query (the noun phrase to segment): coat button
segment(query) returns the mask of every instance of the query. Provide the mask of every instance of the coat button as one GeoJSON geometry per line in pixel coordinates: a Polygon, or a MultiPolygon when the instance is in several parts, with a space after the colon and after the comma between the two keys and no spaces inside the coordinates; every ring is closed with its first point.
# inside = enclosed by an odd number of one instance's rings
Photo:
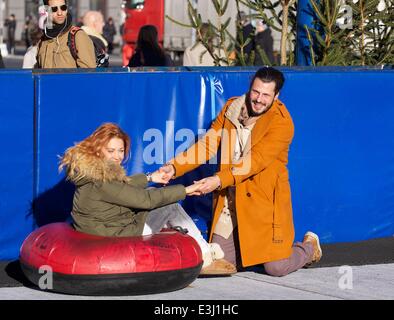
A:
{"type": "Polygon", "coordinates": [[[248,192],[246,195],[248,196],[246,197],[251,197],[251,193],[248,192]]]}

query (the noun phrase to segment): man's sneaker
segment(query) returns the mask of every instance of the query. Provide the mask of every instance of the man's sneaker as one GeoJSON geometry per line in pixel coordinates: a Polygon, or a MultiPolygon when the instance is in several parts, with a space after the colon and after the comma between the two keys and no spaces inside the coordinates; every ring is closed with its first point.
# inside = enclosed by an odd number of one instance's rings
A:
{"type": "Polygon", "coordinates": [[[308,231],[305,235],[303,241],[303,243],[310,242],[312,243],[314,250],[313,254],[312,261],[305,266],[307,266],[311,265],[313,263],[319,262],[322,256],[322,250],[320,246],[319,237],[314,233],[310,231],[308,231]]]}
{"type": "Polygon", "coordinates": [[[213,262],[201,270],[200,275],[231,275],[236,273],[237,271],[236,267],[231,263],[224,259],[219,259],[217,260],[213,260],[213,262]]]}

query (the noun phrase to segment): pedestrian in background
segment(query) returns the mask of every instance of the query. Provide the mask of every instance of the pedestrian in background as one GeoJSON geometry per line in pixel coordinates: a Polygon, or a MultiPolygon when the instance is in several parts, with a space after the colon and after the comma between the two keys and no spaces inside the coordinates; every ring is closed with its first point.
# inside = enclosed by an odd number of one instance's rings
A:
{"type": "Polygon", "coordinates": [[[103,35],[104,19],[102,13],[98,11],[87,11],[83,17],[83,24],[82,28],[89,36],[95,45],[100,47],[103,50],[108,51],[108,43],[106,39],[105,39],[103,35]]]}
{"type": "Polygon", "coordinates": [[[140,28],[137,43],[137,47],[134,54],[131,58],[128,67],[151,66],[173,66],[174,64],[172,60],[169,55],[165,53],[158,43],[158,33],[156,27],[152,25],[146,25],[140,28]]]}
{"type": "Polygon", "coordinates": [[[68,10],[68,6],[66,0],[44,0],[44,5],[50,6],[51,10],[44,26],[44,34],[38,45],[37,64],[37,68],[96,68],[96,60],[94,47],[93,43],[89,37],[84,31],[80,31],[75,34],[75,45],[78,56],[75,60],[68,45],[68,40],[72,25],[72,16],[68,10]],[[52,21],[53,25],[51,29],[48,23],[48,20],[52,21]]]}
{"type": "Polygon", "coordinates": [[[255,29],[248,18],[245,12],[241,11],[238,18],[238,23],[241,29],[241,33],[237,35],[236,51],[240,56],[241,52],[241,46],[243,46],[248,40],[249,38],[249,42],[242,49],[244,57],[246,61],[246,62],[250,62],[250,57],[254,47],[254,39],[255,29]]]}
{"type": "Polygon", "coordinates": [[[185,49],[183,57],[183,66],[214,66],[214,60],[212,56],[202,42],[202,40],[206,40],[210,46],[210,50],[213,50],[212,37],[209,37],[209,24],[203,23],[200,30],[201,38],[199,36],[195,44],[193,44],[185,49]]]}
{"type": "Polygon", "coordinates": [[[37,60],[38,44],[42,36],[42,31],[37,25],[31,29],[30,30],[29,34],[30,42],[31,44],[27,50],[27,51],[24,56],[23,63],[23,68],[26,69],[30,69],[34,68],[37,62],[37,60]]]}
{"type": "Polygon", "coordinates": [[[5,68],[5,67],[2,56],[1,51],[0,49],[0,70],[1,68],[5,68]]]}
{"type": "Polygon", "coordinates": [[[121,46],[125,45],[124,44],[123,36],[124,34],[124,25],[126,24],[122,23],[119,28],[120,35],[121,41],[121,46]]]}
{"type": "Polygon", "coordinates": [[[113,50],[113,46],[114,38],[117,33],[112,17],[109,17],[107,21],[104,26],[103,33],[105,39],[107,40],[108,44],[108,53],[111,54],[112,54],[113,50]]]}
{"type": "MultiPolygon", "coordinates": [[[[196,43],[186,48],[183,57],[183,66],[215,66],[215,62],[214,59],[208,50],[204,45],[202,41],[203,40],[207,41],[211,51],[213,52],[215,56],[218,56],[222,58],[225,58],[224,52],[220,49],[214,48],[213,42],[213,38],[210,32],[209,23],[203,23],[200,29],[200,35],[198,38],[196,43]]],[[[220,61],[220,65],[224,65],[226,64],[220,61]]]]}
{"type": "Polygon", "coordinates": [[[31,45],[30,31],[34,28],[34,21],[33,23],[32,18],[29,14],[27,17],[26,15],[24,27],[22,34],[22,37],[24,40],[26,48],[27,51],[28,49],[31,45]]]}
{"type": "Polygon", "coordinates": [[[7,50],[9,54],[15,54],[15,34],[17,22],[16,24],[15,14],[11,14],[8,19],[7,18],[4,24],[7,28],[7,50]]]}
{"type": "Polygon", "coordinates": [[[254,65],[266,65],[267,63],[270,65],[274,64],[275,62],[273,51],[273,38],[271,34],[271,29],[264,25],[263,21],[259,20],[256,23],[256,33],[254,41],[255,47],[255,61],[254,65]],[[266,57],[269,61],[264,61],[263,57],[260,55],[265,53],[266,57]]]}

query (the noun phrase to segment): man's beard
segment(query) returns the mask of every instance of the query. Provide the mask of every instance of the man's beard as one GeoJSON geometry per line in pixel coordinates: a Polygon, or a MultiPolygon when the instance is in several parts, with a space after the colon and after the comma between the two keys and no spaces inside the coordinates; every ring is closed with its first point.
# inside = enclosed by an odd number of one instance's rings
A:
{"type": "Polygon", "coordinates": [[[248,94],[245,102],[247,109],[249,118],[250,117],[257,117],[262,115],[268,111],[272,106],[274,102],[274,100],[272,100],[271,104],[269,104],[267,108],[260,112],[255,112],[252,107],[252,103],[257,103],[257,101],[255,100],[251,101],[250,98],[250,94],[248,94]]]}

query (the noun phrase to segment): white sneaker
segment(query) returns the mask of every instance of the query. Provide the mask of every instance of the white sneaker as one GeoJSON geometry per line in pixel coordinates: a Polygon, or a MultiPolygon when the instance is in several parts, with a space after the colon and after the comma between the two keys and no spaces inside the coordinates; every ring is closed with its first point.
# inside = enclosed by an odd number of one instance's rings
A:
{"type": "Polygon", "coordinates": [[[212,259],[215,260],[223,259],[224,257],[224,252],[218,243],[210,243],[209,246],[210,246],[210,250],[212,255],[212,259]]]}

